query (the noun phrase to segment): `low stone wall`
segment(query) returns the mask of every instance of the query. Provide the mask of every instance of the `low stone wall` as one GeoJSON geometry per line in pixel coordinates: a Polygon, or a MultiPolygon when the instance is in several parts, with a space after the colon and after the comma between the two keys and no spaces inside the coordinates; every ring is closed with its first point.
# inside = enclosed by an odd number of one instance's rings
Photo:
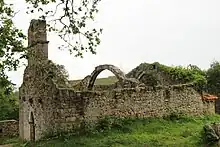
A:
{"type": "Polygon", "coordinates": [[[14,120],[2,120],[4,121],[0,121],[0,137],[3,136],[17,136],[19,131],[19,125],[18,121],[14,120]]]}

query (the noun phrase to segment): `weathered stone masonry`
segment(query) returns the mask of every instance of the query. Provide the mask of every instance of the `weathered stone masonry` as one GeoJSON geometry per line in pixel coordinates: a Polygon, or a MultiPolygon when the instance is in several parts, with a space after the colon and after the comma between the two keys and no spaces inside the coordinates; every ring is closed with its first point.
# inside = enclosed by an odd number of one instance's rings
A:
{"type": "Polygon", "coordinates": [[[22,139],[31,140],[37,140],[47,135],[55,134],[61,131],[71,131],[78,127],[83,123],[89,123],[105,116],[130,117],[146,117],[153,116],[160,117],[172,114],[173,113],[180,113],[192,115],[197,115],[210,114],[215,112],[214,104],[212,100],[207,101],[203,98],[202,94],[197,92],[193,87],[193,85],[182,85],[162,87],[163,86],[149,87],[140,84],[138,80],[127,78],[122,72],[111,65],[106,65],[100,66],[89,76],[82,81],[81,84],[73,88],[60,88],[59,84],[55,82],[54,77],[50,75],[49,66],[48,55],[48,50],[45,27],[46,27],[46,21],[32,20],[29,30],[29,46],[31,46],[33,42],[37,42],[41,45],[35,45],[30,49],[32,50],[29,56],[29,63],[24,72],[23,83],[19,90],[20,94],[19,134],[22,139]],[[118,77],[119,81],[116,85],[110,86],[113,88],[103,90],[100,87],[98,92],[91,89],[98,74],[105,69],[109,70],[114,69],[112,72],[118,77]]]}
{"type": "Polygon", "coordinates": [[[14,120],[3,120],[5,121],[0,121],[0,137],[9,136],[17,136],[19,132],[18,133],[19,124],[18,126],[18,121],[14,120]]]}

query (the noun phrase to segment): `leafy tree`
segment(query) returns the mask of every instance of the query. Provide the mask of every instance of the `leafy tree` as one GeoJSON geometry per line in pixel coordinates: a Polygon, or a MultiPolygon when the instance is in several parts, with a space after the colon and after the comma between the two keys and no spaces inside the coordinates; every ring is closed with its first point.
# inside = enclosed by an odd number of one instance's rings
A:
{"type": "Polygon", "coordinates": [[[60,48],[67,48],[71,54],[75,52],[75,56],[79,56],[82,57],[84,52],[89,51],[94,54],[96,53],[96,48],[100,43],[99,37],[102,32],[102,29],[88,29],[87,25],[91,20],[93,21],[95,15],[98,11],[97,7],[100,0],[26,0],[26,2],[31,5],[27,9],[27,13],[38,13],[41,19],[46,19],[48,22],[48,30],[56,32],[58,35],[66,44],[61,46],[60,48]],[[46,10],[51,4],[55,4],[54,9],[46,10]]]}
{"type": "Polygon", "coordinates": [[[210,66],[210,67],[207,71],[206,73],[207,77],[207,90],[212,93],[217,94],[219,94],[220,92],[220,62],[216,61],[214,61],[210,66]]]}
{"type": "Polygon", "coordinates": [[[205,71],[202,70],[196,65],[189,64],[187,67],[188,69],[194,72],[204,76],[206,75],[205,71]]]}
{"type": "MultiPolygon", "coordinates": [[[[59,48],[68,49],[70,53],[77,57],[79,56],[82,57],[84,52],[91,52],[92,54],[96,54],[96,48],[100,43],[100,39],[99,37],[102,32],[102,29],[96,29],[94,28],[90,30],[87,26],[89,22],[94,20],[95,13],[99,12],[98,11],[97,7],[100,0],[25,0],[28,5],[27,10],[28,15],[29,13],[39,14],[39,18],[47,20],[47,29],[56,33],[64,42],[59,48]],[[49,11],[46,10],[50,7],[49,11]]],[[[20,29],[15,26],[12,20],[16,13],[13,9],[13,4],[8,3],[13,1],[0,0],[0,86],[4,89],[11,89],[12,83],[7,78],[6,71],[16,70],[19,66],[23,58],[26,59],[27,47],[25,47],[23,43],[27,38],[20,29]]]]}
{"type": "Polygon", "coordinates": [[[26,38],[21,31],[14,26],[12,19],[13,18],[15,13],[12,9],[11,5],[6,4],[3,0],[0,0],[0,89],[3,90],[9,91],[9,88],[11,91],[12,86],[10,81],[7,80],[8,78],[5,71],[16,70],[19,64],[20,59],[22,58],[25,52],[24,51],[23,40],[26,38]]]}
{"type": "Polygon", "coordinates": [[[14,92],[10,92],[12,93],[6,95],[3,91],[0,90],[0,111],[1,109],[0,114],[0,120],[14,119],[18,120],[19,114],[19,106],[18,99],[19,101],[18,91],[14,92]]]}

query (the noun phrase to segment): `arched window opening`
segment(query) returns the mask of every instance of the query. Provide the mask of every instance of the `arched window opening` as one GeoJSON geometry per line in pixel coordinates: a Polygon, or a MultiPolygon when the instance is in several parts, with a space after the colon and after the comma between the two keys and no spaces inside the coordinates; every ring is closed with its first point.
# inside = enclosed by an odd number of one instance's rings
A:
{"type": "Polygon", "coordinates": [[[97,77],[95,81],[94,85],[107,85],[116,84],[114,83],[118,82],[118,80],[116,76],[110,71],[106,70],[105,70],[101,72],[97,77]]]}
{"type": "MultiPolygon", "coordinates": [[[[107,70],[111,72],[116,76],[114,77],[112,77],[112,79],[118,79],[118,81],[123,81],[121,80],[125,79],[125,75],[120,69],[113,65],[112,65],[104,64],[106,65],[101,65],[96,67],[94,71],[93,71],[91,75],[91,79],[89,80],[88,89],[88,90],[92,90],[95,83],[95,81],[97,85],[98,82],[100,85],[101,81],[103,86],[103,84],[108,84],[105,80],[107,79],[104,79],[104,83],[102,78],[102,80],[100,80],[96,81],[96,80],[99,74],[105,70],[107,70]]],[[[113,81],[113,80],[111,81],[111,77],[110,80],[112,83],[113,81]]],[[[116,83],[117,80],[115,80],[116,83]]]]}
{"type": "Polygon", "coordinates": [[[34,115],[32,111],[30,114],[29,122],[30,128],[30,139],[31,141],[35,141],[35,126],[34,115]]]}

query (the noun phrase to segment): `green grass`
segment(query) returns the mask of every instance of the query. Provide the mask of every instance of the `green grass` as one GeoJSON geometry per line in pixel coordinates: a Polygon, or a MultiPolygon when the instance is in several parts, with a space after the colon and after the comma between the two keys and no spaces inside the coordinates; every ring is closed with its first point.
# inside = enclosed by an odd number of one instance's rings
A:
{"type": "Polygon", "coordinates": [[[105,78],[100,78],[96,79],[95,84],[96,85],[108,85],[113,84],[118,81],[116,77],[114,76],[110,76],[105,78]]]}
{"type": "MultiPolygon", "coordinates": [[[[220,115],[213,115],[215,116],[196,117],[192,118],[188,117],[181,118],[172,120],[168,119],[155,119],[151,118],[147,119],[132,119],[112,121],[107,120],[100,122],[98,127],[89,133],[82,135],[66,135],[51,139],[39,141],[34,144],[35,147],[145,147],[143,146],[150,147],[200,147],[204,146],[202,136],[202,132],[204,124],[214,122],[220,122],[220,115]]],[[[19,146],[18,144],[15,146],[19,146]]]]}
{"type": "Polygon", "coordinates": [[[0,137],[0,145],[5,144],[11,144],[19,142],[19,141],[18,137],[0,137]]]}

